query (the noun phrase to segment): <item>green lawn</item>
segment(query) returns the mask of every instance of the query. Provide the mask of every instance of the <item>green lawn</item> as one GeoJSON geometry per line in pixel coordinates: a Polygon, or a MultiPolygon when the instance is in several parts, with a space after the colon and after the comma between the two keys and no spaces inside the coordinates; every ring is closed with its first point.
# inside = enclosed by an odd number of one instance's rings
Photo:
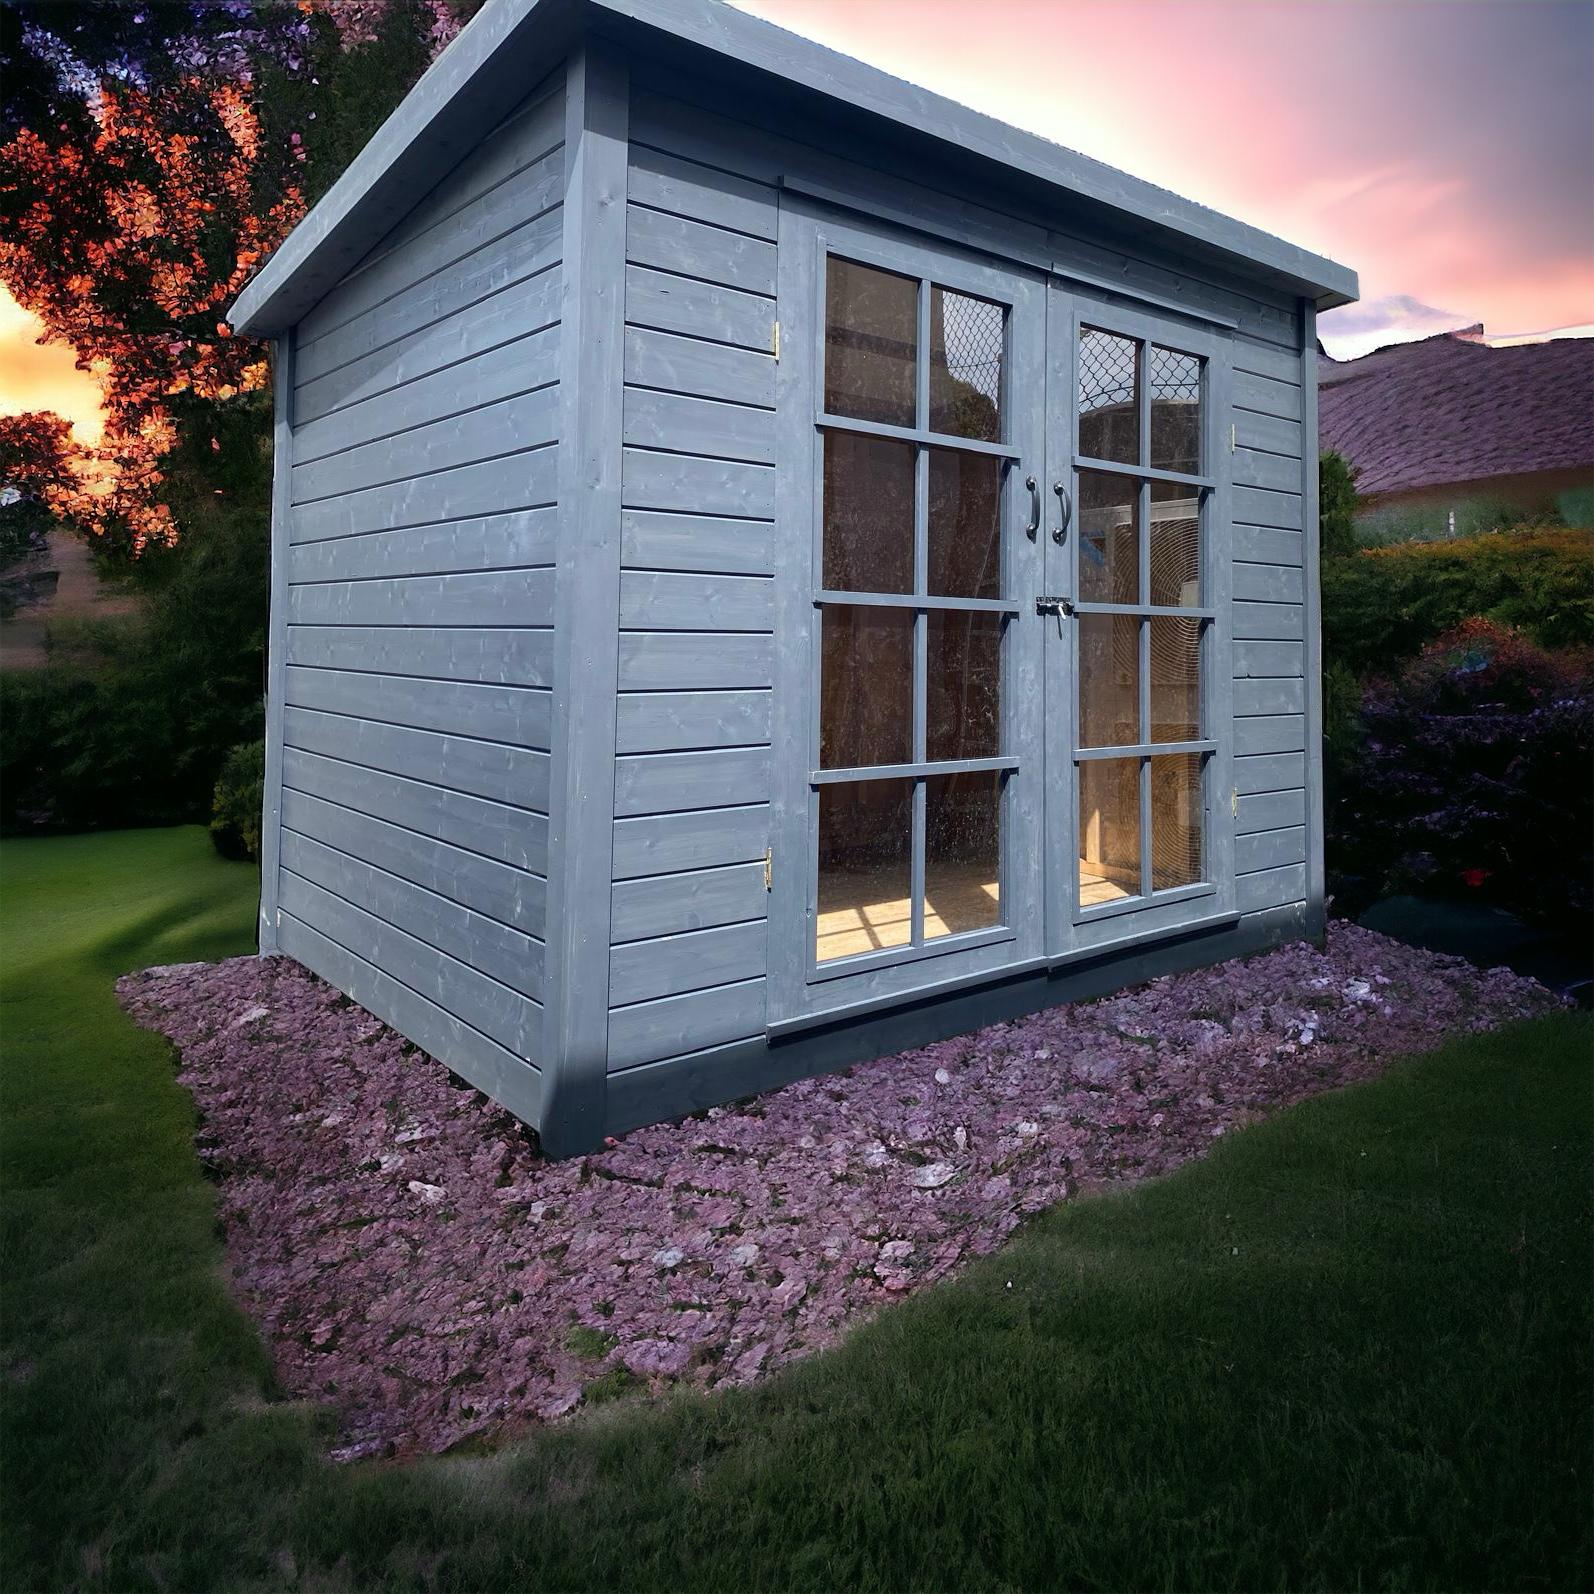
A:
{"type": "Polygon", "coordinates": [[[1222,1141],[1208,1160],[1161,1183],[1049,1213],[1000,1255],[892,1311],[837,1351],[736,1396],[604,1407],[501,1453],[395,1468],[330,1469],[318,1459],[327,1431],[318,1412],[274,1400],[265,1356],[219,1282],[213,1203],[191,1148],[192,1114],[162,1041],[120,1018],[111,978],[134,966],[247,951],[252,938],[253,872],[215,859],[201,830],[6,843],[0,850],[4,1229],[2,1588],[645,1588],[1586,1588],[1591,1587],[1591,1024],[1570,1016],[1472,1040],[1222,1141]]]}

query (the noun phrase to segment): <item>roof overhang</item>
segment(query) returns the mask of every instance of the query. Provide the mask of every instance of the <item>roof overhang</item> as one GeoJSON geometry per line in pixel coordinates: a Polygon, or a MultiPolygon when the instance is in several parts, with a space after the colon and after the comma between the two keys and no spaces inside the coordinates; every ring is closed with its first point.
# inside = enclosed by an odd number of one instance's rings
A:
{"type": "Polygon", "coordinates": [[[257,336],[279,333],[297,321],[527,94],[537,80],[527,62],[557,63],[588,30],[625,42],[685,47],[702,60],[829,103],[834,116],[937,151],[937,161],[1063,198],[1134,235],[1155,234],[1163,243],[1313,301],[1320,310],[1351,302],[1358,296],[1356,273],[1332,261],[1035,135],[1030,134],[714,0],[488,0],[240,295],[229,312],[234,328],[257,336]]]}

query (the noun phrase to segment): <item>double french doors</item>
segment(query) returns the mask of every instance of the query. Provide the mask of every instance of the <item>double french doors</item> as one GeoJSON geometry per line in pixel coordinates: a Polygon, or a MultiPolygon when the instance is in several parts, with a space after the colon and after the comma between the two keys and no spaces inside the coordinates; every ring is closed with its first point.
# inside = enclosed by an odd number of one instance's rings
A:
{"type": "Polygon", "coordinates": [[[782,223],[782,303],[812,307],[815,334],[783,353],[781,392],[791,497],[777,573],[786,661],[776,750],[778,867],[772,871],[771,1002],[777,1020],[1068,954],[1133,932],[1129,914],[1147,914],[1148,928],[1182,922],[1218,893],[1226,844],[1214,822],[1224,749],[1214,698],[1223,580],[1214,552],[1225,495],[1213,465],[1221,351],[1206,335],[1083,299],[1055,280],[800,209],[782,223]]]}

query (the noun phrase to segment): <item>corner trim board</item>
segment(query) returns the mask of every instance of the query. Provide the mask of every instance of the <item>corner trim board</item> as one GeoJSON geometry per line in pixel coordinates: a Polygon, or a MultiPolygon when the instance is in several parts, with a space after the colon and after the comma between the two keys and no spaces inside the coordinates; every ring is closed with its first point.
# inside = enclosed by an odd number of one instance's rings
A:
{"type": "Polygon", "coordinates": [[[291,328],[272,342],[273,392],[273,458],[270,530],[270,578],[265,695],[266,742],[261,840],[261,880],[257,943],[262,957],[280,952],[278,911],[282,794],[282,774],[287,652],[287,613],[289,596],[287,570],[290,536],[295,332],[291,328]]]}

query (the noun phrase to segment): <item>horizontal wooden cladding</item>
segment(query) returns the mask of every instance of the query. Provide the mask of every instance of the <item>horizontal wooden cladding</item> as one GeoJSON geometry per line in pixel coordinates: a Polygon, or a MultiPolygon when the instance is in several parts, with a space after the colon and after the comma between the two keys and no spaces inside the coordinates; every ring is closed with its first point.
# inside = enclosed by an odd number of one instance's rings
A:
{"type": "Polygon", "coordinates": [[[284,710],[283,745],[344,760],[367,768],[443,786],[448,789],[544,813],[548,811],[550,791],[550,753],[461,735],[445,734],[287,706],[284,710]]]}
{"type": "Polygon", "coordinates": [[[621,691],[662,692],[773,687],[774,639],[769,634],[741,632],[626,632],[619,637],[619,686],[621,691]]]}
{"type": "Polygon", "coordinates": [[[711,167],[728,168],[747,183],[759,185],[772,198],[782,180],[812,185],[853,199],[859,210],[887,221],[895,219],[968,247],[989,250],[1044,267],[1073,268],[1189,307],[1193,313],[1211,312],[1234,318],[1248,332],[1286,352],[1299,349],[1300,321],[1293,301],[1262,290],[1254,294],[1202,280],[1181,260],[1157,261],[1120,252],[1089,237],[1066,230],[1071,218],[1054,216],[1058,231],[1049,230],[1031,207],[1015,206],[1012,215],[987,207],[989,192],[948,192],[926,185],[941,180],[936,173],[925,179],[924,164],[896,160],[903,177],[880,170],[897,159],[885,149],[865,153],[865,164],[819,147],[827,137],[824,128],[805,128],[792,139],[753,123],[730,120],[711,108],[688,103],[671,82],[639,85],[634,78],[630,128],[634,152],[639,144],[711,167]]]}
{"type": "Polygon", "coordinates": [[[414,831],[521,870],[546,876],[548,823],[544,815],[454,791],[437,785],[375,771],[334,758],[285,747],[283,759],[283,786],[414,831]]]}
{"type": "Polygon", "coordinates": [[[458,1017],[521,1058],[540,1054],[542,1012],[540,1004],[359,906],[283,867],[279,886],[281,911],[369,960],[394,978],[458,1017]]]}
{"type": "Polygon", "coordinates": [[[692,872],[620,882],[613,887],[611,926],[612,940],[619,943],[760,919],[767,914],[768,895],[761,862],[751,862],[692,872]]]}
{"type": "Polygon", "coordinates": [[[771,355],[777,309],[773,298],[630,265],[626,274],[626,316],[631,325],[692,336],[771,355]]]}
{"type": "Polygon", "coordinates": [[[1304,716],[1298,713],[1272,716],[1240,717],[1235,720],[1233,745],[1236,756],[1258,755],[1302,751],[1306,745],[1306,729],[1304,716]]]}
{"type": "MultiPolygon", "coordinates": [[[[1303,363],[1300,345],[1261,340],[1242,332],[1233,339],[1232,359],[1235,370],[1283,383],[1300,385],[1303,377],[1303,363]]],[[[1315,378],[1315,364],[1310,373],[1315,378]]]]}
{"type": "Polygon", "coordinates": [[[1304,593],[1304,573],[1299,565],[1283,565],[1238,561],[1233,565],[1232,584],[1233,597],[1238,600],[1283,603],[1302,603],[1304,593]]]}
{"type": "Polygon", "coordinates": [[[1303,524],[1302,498],[1299,489],[1299,469],[1297,465],[1296,490],[1286,491],[1236,485],[1232,490],[1232,519],[1255,526],[1300,531],[1303,524]]]}
{"type": "Polygon", "coordinates": [[[620,586],[620,626],[625,630],[767,632],[773,628],[774,598],[772,582],[767,578],[622,570],[620,586]]]}
{"type": "Polygon", "coordinates": [[[475,199],[442,223],[389,252],[371,266],[344,279],[301,326],[305,352],[314,354],[323,343],[331,349],[317,360],[314,375],[349,357],[346,350],[359,344],[343,336],[353,330],[371,333],[360,325],[394,312],[394,330],[408,330],[407,321],[419,324],[436,316],[426,314],[430,300],[423,294],[417,303],[417,289],[427,289],[435,279],[459,276],[461,263],[512,231],[556,212],[563,199],[565,153],[560,147],[531,162],[506,181],[475,199]]]}
{"type": "Polygon", "coordinates": [[[1306,760],[1303,752],[1235,757],[1233,764],[1233,776],[1236,790],[1242,799],[1248,795],[1287,790],[1304,789],[1306,777],[1306,760]]]}
{"type": "Polygon", "coordinates": [[[629,510],[622,514],[622,559],[624,566],[652,570],[769,576],[773,570],[773,527],[770,521],[629,510]]]}
{"type": "Polygon", "coordinates": [[[553,622],[556,572],[549,567],[525,569],[492,570],[432,576],[374,577],[369,579],[295,584],[288,588],[287,617],[289,625],[508,626],[549,626],[553,622]]]}
{"type": "Polygon", "coordinates": [[[282,834],[281,863],[283,869],[369,911],[378,918],[527,997],[539,1001],[542,996],[544,952],[541,940],[304,835],[289,831],[282,834]]]}
{"type": "Polygon", "coordinates": [[[708,691],[622,693],[617,700],[616,745],[619,755],[768,744],[771,738],[771,691],[712,690],[708,691]]]}
{"type": "Polygon", "coordinates": [[[476,298],[462,298],[458,308],[407,333],[381,323],[373,331],[370,349],[312,379],[299,372],[294,401],[295,425],[306,425],[485,354],[505,344],[553,329],[560,321],[563,275],[557,260],[542,266],[533,274],[484,291],[476,298]]]}
{"type": "Polygon", "coordinates": [[[1236,486],[1272,490],[1278,492],[1298,492],[1302,481],[1302,463],[1298,454],[1289,455],[1240,446],[1232,454],[1232,478],[1236,486]]]}
{"type": "MultiPolygon", "coordinates": [[[[772,760],[770,747],[756,746],[667,754],[621,757],[616,762],[616,815],[620,817],[666,814],[744,804],[751,798],[763,802],[771,792],[772,760]]],[[[675,866],[690,869],[691,862],[675,866]]]]}
{"type": "Polygon", "coordinates": [[[695,812],[661,814],[640,818],[622,818],[615,821],[613,858],[614,878],[620,880],[724,866],[763,858],[769,844],[770,810],[767,802],[695,812]]]}
{"type": "Polygon", "coordinates": [[[614,1008],[764,976],[766,969],[766,923],[762,920],[674,935],[616,946],[611,953],[610,996],[614,1008]]]}
{"type": "Polygon", "coordinates": [[[556,502],[557,456],[552,445],[403,480],[292,508],[290,515],[290,542],[315,541],[537,507],[556,502]]]}
{"type": "Polygon", "coordinates": [[[517,338],[485,352],[296,427],[292,446],[296,466],[398,435],[408,435],[447,418],[474,413],[485,406],[548,386],[559,378],[560,328],[556,325],[517,338]]]}
{"type": "Polygon", "coordinates": [[[777,237],[778,211],[775,191],[766,185],[646,144],[632,142],[629,159],[628,197],[635,203],[772,241],[777,237]]]}
{"type": "Polygon", "coordinates": [[[1237,428],[1244,417],[1270,417],[1299,425],[1303,414],[1302,390],[1296,381],[1279,380],[1247,371],[1236,370],[1232,377],[1233,403],[1242,414],[1235,414],[1237,428]]]}
{"type": "Polygon", "coordinates": [[[1241,913],[1257,912],[1305,900],[1307,888],[1306,871],[1304,862],[1242,875],[1236,880],[1236,906],[1241,913]]]}
{"type": "Polygon", "coordinates": [[[1238,836],[1304,826],[1307,814],[1306,792],[1302,789],[1259,793],[1239,798],[1236,805],[1235,831],[1238,836]]]}
{"type": "MultiPolygon", "coordinates": [[[[361,281],[375,282],[393,257],[415,252],[411,246],[435,229],[452,234],[458,217],[487,196],[502,191],[502,186],[562,150],[564,127],[562,87],[549,92],[535,93],[527,105],[475,144],[464,160],[428,192],[418,196],[415,205],[353,267],[340,285],[304,317],[305,337],[319,336],[348,315],[351,305],[370,297],[370,288],[361,281]]],[[[512,204],[499,207],[512,212],[512,204]]]]}
{"type": "Polygon", "coordinates": [[[1235,638],[1242,640],[1300,641],[1304,639],[1304,611],[1300,604],[1235,601],[1232,605],[1232,630],[1235,638]]]}
{"type": "Polygon", "coordinates": [[[609,1069],[610,1073],[763,1034],[766,1018],[765,980],[754,979],[702,991],[636,1004],[611,1011],[609,1021],[609,1069]]]}
{"type": "Polygon", "coordinates": [[[1268,527],[1259,527],[1238,523],[1232,527],[1231,539],[1232,555],[1238,561],[1301,567],[1304,555],[1304,540],[1301,532],[1268,527]]]}
{"type": "Polygon", "coordinates": [[[697,398],[771,409],[775,404],[776,361],[769,351],[734,347],[696,337],[633,326],[626,329],[624,340],[624,380],[629,384],[697,398]]]}
{"type": "Polygon", "coordinates": [[[467,412],[433,421],[396,435],[355,446],[292,469],[293,502],[300,505],[392,484],[542,446],[556,440],[559,421],[558,387],[547,386],[467,412]]]}
{"type": "Polygon", "coordinates": [[[632,204],[628,207],[626,256],[629,263],[755,294],[773,296],[776,282],[776,249],[773,243],[714,225],[632,204]]]}
{"type": "Polygon", "coordinates": [[[278,933],[282,951],[309,967],[373,1014],[419,1044],[428,1054],[533,1125],[539,1121],[541,1090],[540,1077],[533,1060],[541,1044],[520,1056],[458,1018],[437,1003],[315,928],[284,912],[278,933]]]}
{"type": "Polygon", "coordinates": [[[286,580],[296,584],[444,575],[551,565],[554,561],[557,529],[557,509],[547,507],[319,542],[291,544],[286,553],[286,580]]]}
{"type": "Polygon", "coordinates": [[[1297,678],[1248,678],[1235,680],[1232,689],[1232,711],[1237,716],[1301,715],[1305,710],[1305,681],[1297,678]]]}
{"type": "Polygon", "coordinates": [[[324,670],[289,665],[286,672],[285,704],[416,729],[466,735],[520,747],[547,750],[550,745],[551,710],[550,693],[538,689],[324,670]]]}
{"type": "Polygon", "coordinates": [[[1300,677],[1304,675],[1304,646],[1303,642],[1255,641],[1235,641],[1232,645],[1234,678],[1238,680],[1247,678],[1300,677]]]}
{"type": "Polygon", "coordinates": [[[516,628],[473,629],[468,627],[288,626],[287,662],[299,665],[514,686],[552,687],[553,631],[516,628]]]}
{"type": "Polygon", "coordinates": [[[541,938],[546,918],[546,879],[539,874],[521,870],[395,824],[289,788],[283,792],[283,833],[293,832],[311,838],[495,920],[541,938]]]}
{"type": "Polygon", "coordinates": [[[775,506],[775,472],[771,466],[699,457],[628,447],[623,450],[622,490],[624,507],[772,520],[775,506]]]}
{"type": "Polygon", "coordinates": [[[1235,842],[1235,871],[1241,875],[1303,862],[1306,856],[1304,825],[1238,835],[1235,842]]]}
{"type": "Polygon", "coordinates": [[[1295,461],[1296,476],[1294,485],[1299,486],[1303,439],[1302,428],[1298,420],[1235,407],[1232,412],[1237,447],[1246,450],[1264,450],[1271,454],[1285,456],[1295,461]]]}
{"type": "Polygon", "coordinates": [[[624,394],[623,440],[628,445],[763,464],[774,464],[774,411],[644,388],[627,388],[624,394]]]}

